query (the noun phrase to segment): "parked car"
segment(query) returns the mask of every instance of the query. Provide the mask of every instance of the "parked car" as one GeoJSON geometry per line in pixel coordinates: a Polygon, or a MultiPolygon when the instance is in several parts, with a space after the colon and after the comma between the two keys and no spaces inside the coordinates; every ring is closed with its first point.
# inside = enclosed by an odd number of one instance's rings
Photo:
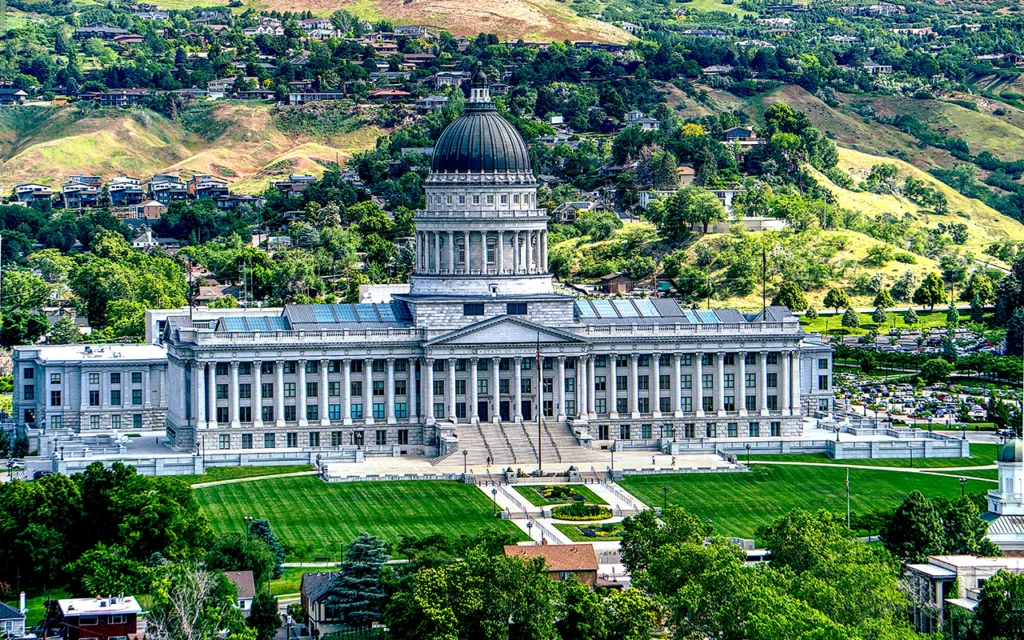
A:
{"type": "Polygon", "coordinates": [[[33,473],[33,480],[38,480],[47,476],[53,475],[53,471],[39,470],[33,473]]]}

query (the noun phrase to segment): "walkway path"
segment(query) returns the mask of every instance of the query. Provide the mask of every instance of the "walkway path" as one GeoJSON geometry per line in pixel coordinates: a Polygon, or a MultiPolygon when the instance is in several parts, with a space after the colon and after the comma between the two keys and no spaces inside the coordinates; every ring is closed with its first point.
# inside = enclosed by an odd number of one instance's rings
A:
{"type": "MultiPolygon", "coordinates": [[[[750,466],[759,464],[769,465],[809,466],[869,470],[912,473],[927,473],[936,475],[961,478],[960,474],[944,473],[950,471],[961,471],[995,469],[995,465],[950,468],[944,467],[928,467],[914,468],[862,465],[835,463],[797,462],[781,461],[763,461],[751,460],[750,466]]],[[[986,481],[998,484],[998,480],[982,478],[970,478],[973,480],[986,481]]]]}
{"type": "Polygon", "coordinates": [[[317,475],[317,471],[303,471],[301,472],[296,472],[280,474],[272,474],[240,478],[229,479],[192,484],[191,487],[194,489],[222,485],[239,483],[253,481],[264,480],[274,478],[281,478],[307,476],[313,476],[317,475]]]}

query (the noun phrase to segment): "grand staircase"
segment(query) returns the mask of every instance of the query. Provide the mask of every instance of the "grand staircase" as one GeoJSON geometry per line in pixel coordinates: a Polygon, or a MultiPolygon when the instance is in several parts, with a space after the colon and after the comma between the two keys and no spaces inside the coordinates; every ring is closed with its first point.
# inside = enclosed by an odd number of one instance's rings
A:
{"type": "MultiPolygon", "coordinates": [[[[458,424],[456,432],[459,439],[459,450],[469,451],[466,460],[471,467],[485,465],[489,456],[492,462],[491,467],[532,468],[536,466],[538,443],[538,427],[536,422],[519,423],[511,422],[492,423],[482,422],[476,424],[458,424]]],[[[550,464],[564,465],[593,461],[601,456],[580,446],[577,439],[566,422],[545,421],[539,436],[545,468],[550,464]]],[[[457,460],[461,455],[452,457],[457,460]]]]}

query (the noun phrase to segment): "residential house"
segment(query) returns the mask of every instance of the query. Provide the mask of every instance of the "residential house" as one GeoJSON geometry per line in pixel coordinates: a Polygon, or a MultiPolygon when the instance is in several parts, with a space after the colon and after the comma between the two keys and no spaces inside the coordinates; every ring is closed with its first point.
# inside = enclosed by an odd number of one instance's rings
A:
{"type": "Polygon", "coordinates": [[[143,201],[145,193],[139,179],[126,176],[120,176],[113,179],[107,183],[107,188],[111,206],[128,206],[137,204],[143,201]]]}
{"type": "Polygon", "coordinates": [[[20,610],[1,602],[0,603],[0,637],[9,638],[13,640],[17,640],[25,636],[25,596],[22,592],[20,599],[20,610]]]}
{"type": "Polygon", "coordinates": [[[943,624],[950,614],[950,606],[971,610],[977,606],[982,583],[1000,571],[1016,574],[1024,573],[1024,557],[982,557],[971,555],[929,555],[927,563],[917,563],[906,565],[909,590],[912,606],[911,617],[917,631],[923,633],[937,633],[944,628],[943,624]]]}
{"type": "Polygon", "coordinates": [[[193,198],[206,198],[215,199],[221,197],[226,197],[229,193],[226,181],[208,174],[195,174],[186,183],[189,195],[193,198]]]}
{"type": "Polygon", "coordinates": [[[377,55],[386,57],[399,52],[397,44],[390,42],[374,42],[369,44],[374,50],[377,55]]]}
{"type": "Polygon", "coordinates": [[[84,640],[88,639],[107,640],[111,638],[133,639],[138,637],[138,618],[142,611],[141,607],[133,596],[112,596],[108,597],[65,599],[57,600],[63,618],[61,633],[62,640],[84,640]]]}
{"type": "Polygon", "coordinates": [[[144,36],[137,34],[130,34],[119,35],[112,38],[112,42],[116,44],[124,44],[128,45],[135,44],[140,44],[144,42],[144,36]]]}
{"type": "Polygon", "coordinates": [[[167,211],[167,206],[155,200],[150,200],[129,206],[129,216],[134,219],[157,220],[161,218],[167,211]]]}
{"type": "MultiPolygon", "coordinates": [[[[223,575],[235,586],[236,594],[236,607],[242,612],[243,616],[248,617],[252,607],[252,603],[256,593],[253,571],[225,571],[223,575]]],[[[203,289],[210,287],[200,287],[200,292],[203,289]]],[[[235,289],[237,293],[237,287],[235,289]]]]}
{"type": "Polygon", "coordinates": [[[15,194],[16,198],[19,203],[30,204],[37,201],[50,200],[52,197],[52,191],[50,187],[43,185],[32,183],[24,183],[15,185],[15,194]]]}
{"type": "Polygon", "coordinates": [[[126,107],[143,103],[149,96],[150,93],[148,89],[120,89],[101,93],[97,92],[86,92],[79,95],[79,99],[83,101],[90,101],[95,102],[105,107],[126,107]]]}
{"type": "Polygon", "coordinates": [[[324,18],[312,18],[297,21],[298,26],[307,32],[318,30],[334,30],[334,26],[330,19],[324,18]]]}
{"type": "Polygon", "coordinates": [[[271,181],[271,185],[283,193],[292,195],[300,193],[310,184],[316,182],[316,178],[308,174],[292,174],[287,179],[271,181]]]}
{"type": "Polygon", "coordinates": [[[431,113],[442,110],[448,102],[448,96],[433,95],[416,100],[415,107],[418,113],[431,113]]]}
{"type": "Polygon", "coordinates": [[[393,31],[395,35],[417,39],[429,39],[433,37],[428,31],[426,26],[420,25],[401,25],[394,27],[393,31]]]}
{"type": "Polygon", "coordinates": [[[627,21],[623,21],[620,25],[621,29],[634,36],[644,31],[644,28],[641,26],[627,21]]]}
{"type": "Polygon", "coordinates": [[[869,61],[861,66],[862,69],[870,75],[879,75],[892,73],[892,65],[886,65],[878,64],[869,61]]]}
{"type": "Polygon", "coordinates": [[[339,100],[348,98],[348,94],[342,90],[325,90],[313,91],[308,90],[304,91],[293,91],[288,94],[288,104],[295,105],[303,104],[311,102],[339,100]]]}
{"type": "Polygon", "coordinates": [[[639,126],[645,131],[655,131],[659,129],[660,124],[658,120],[653,118],[647,117],[644,113],[637,110],[632,110],[626,114],[626,122],[627,126],[639,126]]]}
{"type": "Polygon", "coordinates": [[[81,174],[68,177],[68,182],[71,183],[98,187],[102,186],[102,177],[98,175],[90,175],[81,174]]]}
{"type": "Polygon", "coordinates": [[[198,295],[195,297],[195,301],[200,304],[207,304],[230,295],[237,299],[240,299],[240,288],[236,285],[220,285],[200,286],[198,295]]]}
{"type": "Polygon", "coordinates": [[[306,616],[305,625],[315,638],[341,629],[341,617],[334,607],[328,604],[332,584],[338,572],[312,572],[303,574],[300,583],[300,603],[306,616]]]}
{"type": "Polygon", "coordinates": [[[600,277],[595,285],[594,289],[596,293],[611,294],[626,294],[631,293],[634,289],[634,279],[622,272],[616,272],[600,277]]]}
{"type": "Polygon", "coordinates": [[[581,212],[591,211],[601,208],[598,203],[589,201],[577,201],[573,202],[567,202],[560,205],[551,212],[551,216],[554,221],[560,224],[568,224],[574,222],[581,212]]]}
{"type": "Polygon", "coordinates": [[[248,205],[255,210],[262,209],[266,202],[266,198],[261,196],[229,194],[215,199],[217,208],[223,210],[234,210],[243,205],[248,205]]]}
{"type": "Polygon", "coordinates": [[[406,99],[411,96],[411,93],[406,91],[390,89],[379,89],[368,92],[368,96],[370,100],[380,101],[389,104],[405,102],[406,99]]]}
{"type": "Polygon", "coordinates": [[[426,80],[432,82],[435,90],[445,86],[459,86],[469,78],[469,74],[461,71],[440,71],[426,80]]]}
{"type": "Polygon", "coordinates": [[[750,147],[765,143],[767,140],[760,139],[754,129],[749,127],[734,127],[724,131],[724,137],[723,144],[730,145],[738,144],[742,148],[750,147]]]}
{"type": "Polygon", "coordinates": [[[0,105],[5,105],[22,104],[28,96],[28,93],[22,90],[8,87],[9,88],[0,88],[0,105]]]}
{"type": "Polygon", "coordinates": [[[101,23],[91,23],[91,24],[75,29],[73,35],[73,39],[83,40],[91,38],[98,38],[102,40],[111,40],[115,37],[121,35],[127,35],[129,32],[125,29],[108,25],[101,23]]]}
{"type": "Polygon", "coordinates": [[[733,68],[731,65],[712,65],[702,69],[702,73],[706,76],[712,77],[726,75],[732,72],[733,68]]]}
{"type": "Polygon", "coordinates": [[[145,20],[160,21],[169,19],[169,15],[166,11],[154,10],[137,10],[132,14],[137,17],[145,20]]]}
{"type": "Polygon", "coordinates": [[[275,26],[271,25],[260,25],[255,27],[248,27],[242,29],[243,36],[254,37],[258,35],[283,36],[284,34],[284,29],[279,25],[275,26]]]}
{"type": "Polygon", "coordinates": [[[597,584],[598,562],[593,546],[589,544],[548,544],[544,545],[506,545],[503,551],[507,557],[519,558],[527,561],[537,558],[544,560],[551,579],[557,581],[564,581],[573,576],[577,577],[583,584],[593,587],[597,584]]]}
{"type": "Polygon", "coordinates": [[[684,187],[693,183],[695,179],[696,175],[695,169],[691,166],[687,165],[680,165],[677,170],[678,172],[680,185],[684,187]]]}
{"type": "Polygon", "coordinates": [[[96,207],[99,203],[101,192],[100,187],[80,182],[71,181],[62,185],[62,192],[65,208],[72,209],[78,209],[96,207]]]}
{"type": "MultiPolygon", "coordinates": [[[[734,188],[718,189],[709,189],[708,191],[717,196],[727,213],[732,213],[733,201],[736,194],[743,192],[744,188],[739,187],[734,188]]],[[[639,193],[638,206],[645,209],[651,201],[657,198],[667,198],[676,193],[676,190],[651,190],[639,193]]]]}
{"type": "Polygon", "coordinates": [[[170,204],[170,202],[178,200],[186,200],[188,197],[188,187],[182,183],[178,176],[162,174],[154,175],[149,185],[149,194],[152,199],[166,206],[170,204]]]}

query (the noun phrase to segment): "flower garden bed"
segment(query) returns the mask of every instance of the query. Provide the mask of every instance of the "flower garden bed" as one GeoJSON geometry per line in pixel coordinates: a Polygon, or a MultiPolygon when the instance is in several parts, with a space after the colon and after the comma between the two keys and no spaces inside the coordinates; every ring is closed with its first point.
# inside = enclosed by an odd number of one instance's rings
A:
{"type": "Polygon", "coordinates": [[[596,521],[611,518],[613,514],[610,509],[605,506],[592,504],[578,503],[573,504],[558,506],[551,509],[552,519],[575,521],[596,521]]]}
{"type": "Polygon", "coordinates": [[[577,502],[604,505],[608,503],[584,485],[517,485],[512,488],[534,506],[542,507],[577,502]]]}

